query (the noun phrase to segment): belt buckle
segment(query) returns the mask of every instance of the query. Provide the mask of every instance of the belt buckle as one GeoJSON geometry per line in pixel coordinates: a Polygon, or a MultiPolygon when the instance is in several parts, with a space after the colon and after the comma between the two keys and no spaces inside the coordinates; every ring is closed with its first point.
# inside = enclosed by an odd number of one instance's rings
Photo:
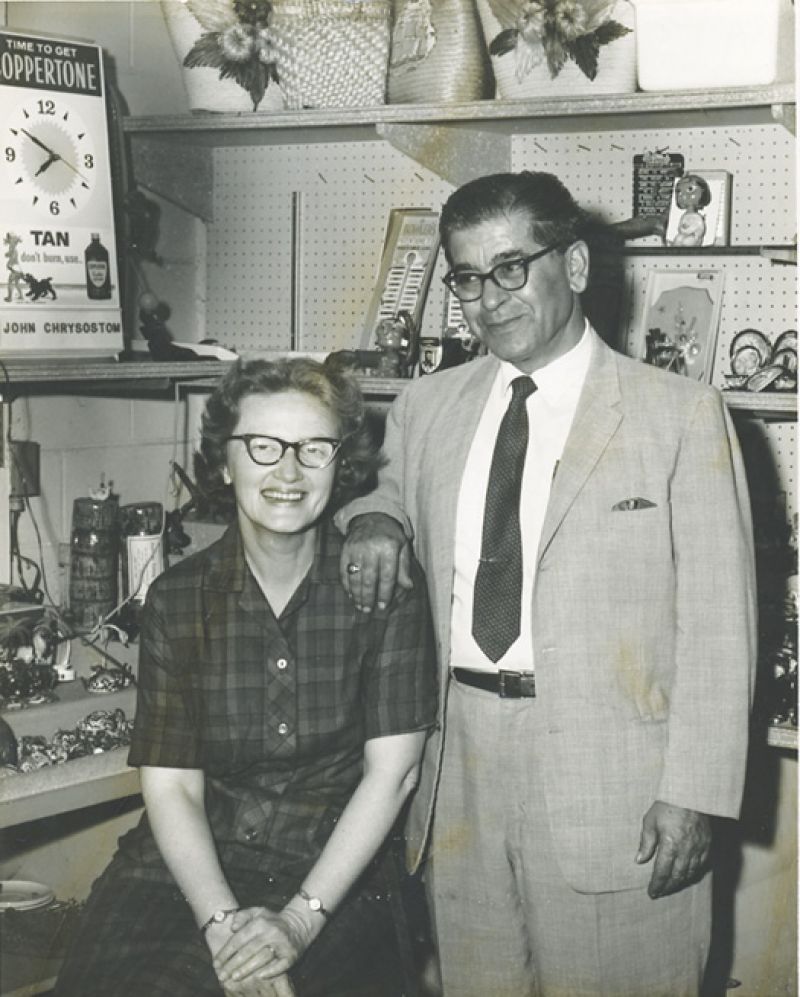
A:
{"type": "Polygon", "coordinates": [[[499,686],[498,693],[501,698],[526,698],[535,697],[535,676],[533,672],[519,672],[500,669],[499,674],[499,686]]]}

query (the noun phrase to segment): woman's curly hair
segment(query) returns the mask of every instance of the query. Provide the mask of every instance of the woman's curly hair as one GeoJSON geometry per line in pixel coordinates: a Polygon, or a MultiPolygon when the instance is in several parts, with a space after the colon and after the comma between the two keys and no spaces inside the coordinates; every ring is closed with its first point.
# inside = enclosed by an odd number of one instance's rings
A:
{"type": "Polygon", "coordinates": [[[338,423],[342,442],[338,455],[330,508],[337,508],[374,487],[377,470],[381,464],[380,443],[366,418],[362,393],[354,376],[346,372],[304,357],[293,357],[274,360],[256,359],[247,361],[240,359],[226,372],[207,401],[202,417],[200,446],[194,457],[194,467],[199,491],[214,514],[226,518],[232,518],[236,505],[232,486],[224,483],[223,472],[226,461],[226,443],[238,424],[243,399],[252,395],[269,395],[292,391],[308,394],[329,409],[338,423]]]}

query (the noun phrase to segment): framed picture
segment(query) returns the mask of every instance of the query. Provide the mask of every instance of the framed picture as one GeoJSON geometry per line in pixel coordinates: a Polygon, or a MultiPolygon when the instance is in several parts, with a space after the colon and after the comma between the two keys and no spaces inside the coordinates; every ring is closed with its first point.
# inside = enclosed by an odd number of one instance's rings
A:
{"type": "Polygon", "coordinates": [[[438,214],[432,210],[419,208],[400,208],[390,212],[376,285],[368,309],[360,345],[362,349],[368,349],[374,342],[375,331],[382,320],[396,318],[400,312],[407,312],[418,331],[439,247],[438,226],[438,214]]]}
{"type": "Polygon", "coordinates": [[[677,247],[694,247],[725,246],[729,244],[730,226],[731,174],[721,170],[687,170],[682,176],[675,179],[671,198],[665,239],[668,246],[677,247]]]}
{"type": "Polygon", "coordinates": [[[724,278],[724,271],[711,269],[679,270],[655,270],[648,273],[643,313],[638,324],[633,348],[635,356],[650,364],[710,384],[722,298],[724,278]]]}

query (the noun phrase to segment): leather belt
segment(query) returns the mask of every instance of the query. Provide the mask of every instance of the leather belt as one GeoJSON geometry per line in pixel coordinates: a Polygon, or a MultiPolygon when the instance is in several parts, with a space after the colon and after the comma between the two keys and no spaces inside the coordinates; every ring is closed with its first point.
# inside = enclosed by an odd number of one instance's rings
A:
{"type": "Polygon", "coordinates": [[[455,667],[451,670],[453,675],[458,682],[493,693],[502,698],[531,698],[536,696],[535,685],[535,674],[531,672],[521,672],[502,670],[496,673],[481,672],[455,667]]]}

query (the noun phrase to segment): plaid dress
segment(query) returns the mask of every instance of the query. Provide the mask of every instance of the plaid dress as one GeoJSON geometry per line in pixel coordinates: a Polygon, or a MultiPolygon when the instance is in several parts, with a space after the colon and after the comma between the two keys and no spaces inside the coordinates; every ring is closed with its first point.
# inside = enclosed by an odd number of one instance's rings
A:
{"type": "MultiPolygon", "coordinates": [[[[222,866],[240,904],[278,908],[292,896],[317,858],[361,776],[364,740],[429,728],[436,719],[436,674],[426,590],[419,570],[412,591],[400,592],[386,611],[356,613],[339,580],[340,535],[325,523],[319,529],[313,566],[277,619],[245,562],[239,530],[234,523],[217,543],[168,569],[150,587],[142,620],[136,721],[129,764],[205,770],[206,810],[222,866]]],[[[137,997],[221,994],[205,943],[158,850],[146,817],[120,840],[118,853],[92,889],[83,923],[59,977],[58,997],[137,997]]],[[[376,995],[384,992],[370,974],[392,966],[391,938],[387,936],[388,911],[381,885],[366,875],[292,972],[298,995],[376,995]]]]}

